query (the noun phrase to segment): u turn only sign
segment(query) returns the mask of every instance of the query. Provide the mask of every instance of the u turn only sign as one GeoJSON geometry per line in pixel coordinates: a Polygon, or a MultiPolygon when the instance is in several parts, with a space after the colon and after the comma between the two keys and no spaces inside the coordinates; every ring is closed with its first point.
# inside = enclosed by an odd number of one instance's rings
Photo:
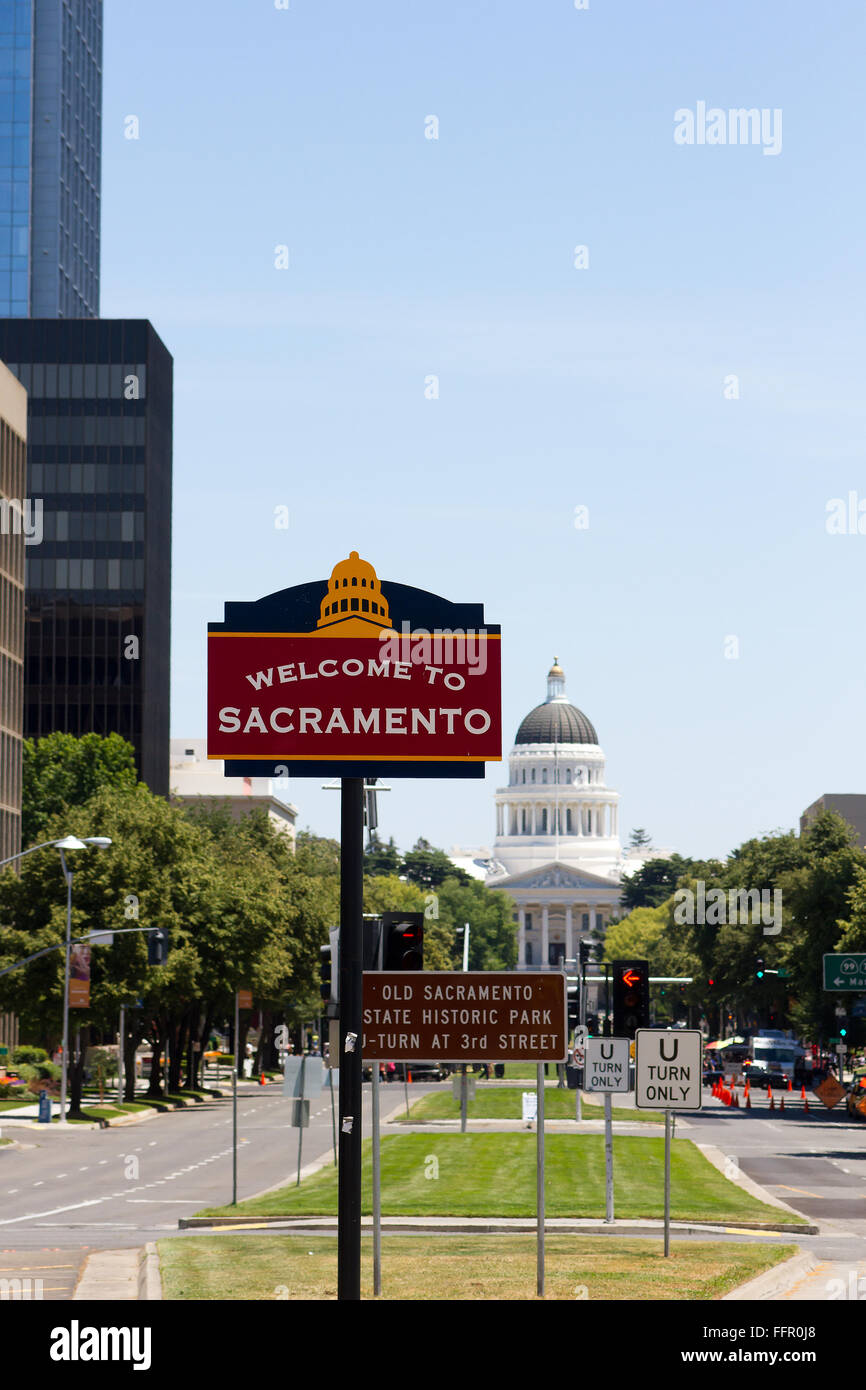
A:
{"type": "Polygon", "coordinates": [[[635,1072],[635,1103],[637,1107],[671,1110],[692,1110],[701,1108],[702,1092],[702,1034],[696,1030],[670,1030],[638,1029],[635,1036],[636,1049],[635,1072]]]}

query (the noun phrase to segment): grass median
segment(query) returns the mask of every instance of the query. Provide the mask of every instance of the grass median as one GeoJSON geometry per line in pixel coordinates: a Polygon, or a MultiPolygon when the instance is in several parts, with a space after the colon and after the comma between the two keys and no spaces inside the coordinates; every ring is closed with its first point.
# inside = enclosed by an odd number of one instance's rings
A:
{"type": "MultiPolygon", "coordinates": [[[[476,1090],[475,1099],[467,1102],[467,1119],[521,1119],[523,1087],[483,1088],[479,1086],[476,1090]]],[[[392,1117],[392,1123],[411,1124],[420,1122],[460,1119],[460,1103],[450,1090],[427,1095],[413,1104],[408,1115],[401,1113],[392,1117]]],[[[544,1094],[545,1120],[569,1119],[576,1122],[576,1095],[574,1091],[546,1088],[544,1094]]],[[[612,1111],[614,1121],[664,1123],[664,1112],[650,1111],[616,1105],[612,1111]]],[[[584,1099],[582,1103],[582,1120],[604,1119],[604,1106],[595,1104],[584,1099]]]]}
{"type": "MultiPolygon", "coordinates": [[[[545,1243],[545,1298],[555,1300],[713,1300],[797,1252],[795,1246],[680,1241],[666,1260],[660,1241],[547,1235],[545,1243]]],[[[337,1298],[337,1250],[334,1238],[249,1234],[159,1240],[158,1244],[164,1296],[168,1300],[322,1300],[337,1298]]],[[[383,1299],[406,1301],[455,1300],[531,1300],[536,1298],[536,1248],[534,1235],[472,1236],[384,1236],[382,1243],[383,1299]]],[[[362,1240],[362,1298],[372,1298],[372,1240],[362,1240]]]]}
{"type": "MultiPolygon", "coordinates": [[[[536,1210],[536,1134],[520,1133],[412,1134],[385,1137],[381,1143],[382,1211],[385,1216],[533,1217],[536,1210]]],[[[671,1170],[671,1212],[673,1220],[712,1220],[724,1223],[798,1221],[794,1217],[766,1205],[725,1178],[701,1153],[690,1140],[672,1141],[671,1170]]],[[[604,1135],[547,1135],[545,1141],[547,1217],[603,1218],[605,1214],[604,1135]]],[[[662,1218],[664,1196],[664,1138],[618,1136],[613,1144],[615,1213],[618,1218],[662,1218]]],[[[252,1221],[267,1216],[335,1215],[337,1211],[337,1177],[335,1168],[327,1166],[300,1183],[234,1206],[205,1209],[196,1215],[248,1216],[252,1221]]],[[[362,1213],[371,1214],[371,1146],[367,1140],[363,1151],[362,1213]]]]}

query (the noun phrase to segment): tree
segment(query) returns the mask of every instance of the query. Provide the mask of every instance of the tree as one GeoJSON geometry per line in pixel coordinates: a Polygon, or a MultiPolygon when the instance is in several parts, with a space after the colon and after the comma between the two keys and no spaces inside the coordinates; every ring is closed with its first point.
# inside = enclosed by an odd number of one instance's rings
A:
{"type": "Polygon", "coordinates": [[[132,745],[114,732],[105,737],[92,733],[77,738],[71,734],[55,732],[42,738],[25,740],[23,746],[22,791],[22,845],[27,847],[47,837],[45,829],[49,821],[65,812],[69,807],[83,805],[102,786],[131,788],[136,785],[135,753],[132,745]]]}
{"type": "Polygon", "coordinates": [[[371,837],[370,842],[365,850],[364,861],[364,874],[370,876],[384,875],[398,876],[401,868],[401,855],[392,835],[386,846],[375,833],[371,837]]]}
{"type": "Polygon", "coordinates": [[[633,829],[630,833],[628,848],[632,849],[651,848],[651,838],[647,831],[642,827],[633,829]]]}
{"type": "MultiPolygon", "coordinates": [[[[516,931],[513,918],[514,903],[504,892],[487,888],[481,881],[464,874],[462,879],[450,877],[443,881],[436,894],[435,908],[438,912],[438,923],[450,942],[454,968],[462,958],[462,928],[467,921],[470,927],[469,948],[469,969],[474,970],[507,970],[515,968],[517,953],[516,931]]],[[[425,932],[430,923],[425,923],[425,932]]]]}
{"type": "Polygon", "coordinates": [[[409,881],[427,889],[439,887],[446,879],[454,878],[462,882],[469,881],[469,875],[462,869],[454,865],[444,851],[435,848],[423,838],[419,838],[411,851],[407,852],[403,860],[403,871],[409,881]]]}
{"type": "Polygon", "coordinates": [[[656,907],[667,901],[671,896],[681,879],[690,869],[692,861],[675,854],[668,859],[658,858],[647,861],[633,874],[623,879],[621,890],[623,904],[629,913],[639,907],[656,907]]]}

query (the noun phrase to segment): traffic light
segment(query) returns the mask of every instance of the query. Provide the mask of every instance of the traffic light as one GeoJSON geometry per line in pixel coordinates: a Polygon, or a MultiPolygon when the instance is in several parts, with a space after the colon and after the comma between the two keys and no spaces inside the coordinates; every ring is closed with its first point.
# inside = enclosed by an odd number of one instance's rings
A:
{"type": "Polygon", "coordinates": [[[636,1030],[649,1026],[649,963],[644,960],[617,960],[612,963],[613,973],[613,998],[614,1036],[634,1038],[636,1030]]]}
{"type": "Polygon", "coordinates": [[[382,916],[382,927],[384,935],[383,960],[383,968],[387,971],[423,970],[423,946],[424,916],[423,912],[384,912],[382,916]]]}
{"type": "Polygon", "coordinates": [[[579,1021],[579,998],[577,989],[568,990],[567,997],[567,1003],[568,1023],[570,1029],[576,1027],[579,1021]]]}
{"type": "Polygon", "coordinates": [[[600,1034],[599,1018],[597,1014],[588,1014],[586,1020],[586,1026],[589,1037],[594,1037],[600,1034]]]}
{"type": "Polygon", "coordinates": [[[169,946],[169,929],[161,928],[148,932],[147,955],[148,965],[161,966],[166,963],[169,946]]]}
{"type": "Polygon", "coordinates": [[[332,969],[331,946],[320,946],[320,996],[322,1000],[327,1002],[331,999],[332,985],[332,969]]]}
{"type": "Polygon", "coordinates": [[[756,969],[755,971],[757,979],[762,979],[764,975],[764,959],[759,956],[756,960],[756,969]]]}
{"type": "Polygon", "coordinates": [[[579,952],[579,963],[582,969],[589,963],[592,944],[587,938],[580,939],[578,948],[579,952]]]}

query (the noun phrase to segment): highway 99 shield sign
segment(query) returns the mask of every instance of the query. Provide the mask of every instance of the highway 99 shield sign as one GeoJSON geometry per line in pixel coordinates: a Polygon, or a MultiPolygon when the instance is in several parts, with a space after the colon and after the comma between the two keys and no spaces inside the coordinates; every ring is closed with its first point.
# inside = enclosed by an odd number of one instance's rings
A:
{"type": "Polygon", "coordinates": [[[668,1030],[640,1029],[636,1032],[635,1075],[635,1103],[638,1108],[670,1110],[692,1110],[701,1108],[702,1096],[702,1056],[703,1038],[698,1030],[668,1030]]]}

